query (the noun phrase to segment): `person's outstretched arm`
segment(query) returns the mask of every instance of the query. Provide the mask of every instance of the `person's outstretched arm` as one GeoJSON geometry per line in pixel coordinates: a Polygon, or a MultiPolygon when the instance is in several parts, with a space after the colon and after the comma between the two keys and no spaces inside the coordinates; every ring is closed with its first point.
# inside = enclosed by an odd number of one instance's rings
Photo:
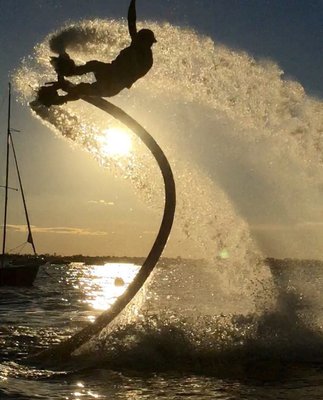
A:
{"type": "Polygon", "coordinates": [[[136,0],[131,0],[130,5],[128,11],[128,27],[131,38],[133,40],[137,33],[136,20],[136,0]]]}

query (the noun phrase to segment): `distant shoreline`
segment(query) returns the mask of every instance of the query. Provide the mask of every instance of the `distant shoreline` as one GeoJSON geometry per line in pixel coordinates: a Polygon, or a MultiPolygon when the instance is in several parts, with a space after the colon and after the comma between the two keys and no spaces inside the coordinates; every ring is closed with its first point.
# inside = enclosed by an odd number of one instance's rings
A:
{"type": "Polygon", "coordinates": [[[107,263],[127,263],[142,264],[145,259],[144,257],[138,257],[116,256],[86,256],[82,255],[64,256],[46,255],[42,255],[46,260],[52,264],[63,264],[78,263],[82,263],[86,265],[103,265],[107,263]]]}
{"type": "MultiPolygon", "coordinates": [[[[103,265],[107,263],[130,263],[142,265],[146,258],[146,257],[119,256],[86,256],[81,254],[69,256],[56,255],[44,254],[39,254],[38,257],[42,258],[51,264],[55,265],[75,263],[82,263],[86,265],[103,265]]],[[[10,254],[5,256],[8,259],[24,259],[29,258],[34,256],[27,254],[21,255],[17,254],[10,254]]],[[[162,258],[162,260],[177,262],[184,260],[180,257],[174,258],[162,258]]],[[[199,261],[198,259],[193,261],[199,261]]]]}
{"type": "MultiPolygon", "coordinates": [[[[38,256],[44,259],[51,264],[56,265],[75,263],[81,263],[87,265],[103,265],[107,263],[130,263],[142,265],[146,258],[147,257],[125,256],[88,256],[80,254],[68,256],[45,254],[39,254],[38,256]]],[[[296,267],[307,267],[309,266],[323,268],[323,260],[307,259],[285,258],[281,259],[272,257],[268,257],[263,260],[272,270],[284,268],[296,267]]],[[[193,264],[195,263],[206,264],[207,260],[197,259],[187,259],[179,256],[177,257],[161,257],[160,262],[173,263],[193,264]]],[[[11,254],[4,256],[8,259],[20,259],[33,257],[32,255],[28,254],[21,255],[17,254],[11,254]]],[[[230,263],[230,259],[224,260],[218,259],[219,263],[230,263]]]]}

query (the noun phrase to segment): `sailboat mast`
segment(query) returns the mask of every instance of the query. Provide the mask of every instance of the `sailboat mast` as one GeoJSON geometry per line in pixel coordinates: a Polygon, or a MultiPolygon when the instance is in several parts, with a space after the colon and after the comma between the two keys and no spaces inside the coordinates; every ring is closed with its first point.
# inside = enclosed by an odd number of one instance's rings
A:
{"type": "Polygon", "coordinates": [[[9,172],[9,158],[10,136],[10,130],[11,108],[11,85],[9,82],[8,87],[9,92],[8,99],[8,113],[7,134],[6,157],[6,170],[5,193],[4,215],[3,234],[3,241],[2,252],[1,267],[5,266],[4,265],[4,257],[6,248],[6,244],[7,222],[7,218],[8,198],[8,194],[9,172]]]}
{"type": "Polygon", "coordinates": [[[30,243],[33,249],[34,255],[37,255],[33,238],[31,230],[30,222],[27,207],[26,201],[23,188],[18,162],[14,145],[13,139],[11,133],[12,132],[9,132],[11,145],[13,153],[16,168],[19,184],[20,189],[23,203],[26,221],[28,229],[28,237],[27,242],[30,243]]]}

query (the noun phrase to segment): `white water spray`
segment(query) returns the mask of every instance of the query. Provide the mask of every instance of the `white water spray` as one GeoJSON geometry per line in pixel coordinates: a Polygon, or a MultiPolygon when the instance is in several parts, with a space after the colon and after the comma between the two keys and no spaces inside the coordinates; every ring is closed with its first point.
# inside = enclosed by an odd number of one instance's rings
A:
{"type": "MultiPolygon", "coordinates": [[[[250,173],[252,181],[259,178],[259,186],[269,184],[276,171],[273,165],[278,159],[277,168],[284,161],[287,154],[302,172],[302,182],[309,182],[308,168],[321,160],[323,120],[321,103],[307,96],[299,83],[283,80],[283,72],[274,64],[267,61],[257,62],[246,54],[217,45],[211,39],[177,27],[148,22],[143,25],[153,28],[159,43],[154,49],[154,68],[129,91],[125,91],[113,100],[149,128],[167,155],[174,170],[178,191],[178,208],[176,224],[183,234],[183,242],[187,239],[194,242],[199,250],[191,255],[206,259],[208,263],[208,277],[214,280],[217,292],[223,294],[225,300],[213,313],[230,312],[248,313],[270,308],[276,302],[269,269],[262,262],[264,255],[257,249],[245,218],[252,207],[251,200],[242,196],[246,204],[238,202],[234,188],[248,184],[246,178],[250,173]],[[234,162],[236,168],[230,171],[230,159],[234,162]],[[264,169],[257,172],[257,160],[264,169]],[[239,182],[237,177],[241,171],[245,173],[239,182]],[[256,152],[248,154],[249,149],[256,152]]],[[[34,55],[24,61],[15,75],[15,83],[24,103],[33,100],[34,92],[40,85],[56,78],[48,59],[52,55],[49,40],[54,51],[67,50],[77,63],[83,63],[91,59],[99,59],[109,63],[129,42],[126,24],[116,21],[95,20],[76,23],[48,37],[36,47],[34,55]]],[[[161,185],[154,179],[156,172],[151,160],[138,144],[137,153],[131,161],[116,163],[101,152],[97,137],[98,132],[115,123],[80,101],[60,107],[52,107],[43,114],[43,120],[60,134],[79,144],[120,177],[127,177],[134,185],[138,194],[154,208],[159,208],[158,195],[162,193],[161,185]]],[[[289,202],[283,204],[288,215],[289,202]]],[[[196,267],[196,277],[202,272],[196,267]]],[[[206,295],[204,305],[210,302],[206,295]]]]}

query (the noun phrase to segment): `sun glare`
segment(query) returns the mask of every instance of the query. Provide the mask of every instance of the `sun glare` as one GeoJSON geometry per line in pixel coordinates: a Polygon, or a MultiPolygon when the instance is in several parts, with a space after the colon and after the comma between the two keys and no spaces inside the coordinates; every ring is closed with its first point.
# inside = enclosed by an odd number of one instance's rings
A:
{"type": "Polygon", "coordinates": [[[94,310],[106,310],[114,303],[119,296],[123,294],[127,287],[137,274],[139,268],[136,264],[120,263],[109,263],[105,265],[95,265],[90,267],[90,280],[88,276],[80,281],[84,283],[83,287],[87,286],[86,294],[86,298],[85,302],[89,304],[94,310]]]}
{"type": "Polygon", "coordinates": [[[102,153],[106,156],[119,157],[123,156],[127,156],[130,154],[132,147],[132,143],[131,139],[129,135],[126,131],[119,128],[111,128],[103,131],[104,135],[99,137],[99,141],[101,145],[101,149],[102,153]]]}

